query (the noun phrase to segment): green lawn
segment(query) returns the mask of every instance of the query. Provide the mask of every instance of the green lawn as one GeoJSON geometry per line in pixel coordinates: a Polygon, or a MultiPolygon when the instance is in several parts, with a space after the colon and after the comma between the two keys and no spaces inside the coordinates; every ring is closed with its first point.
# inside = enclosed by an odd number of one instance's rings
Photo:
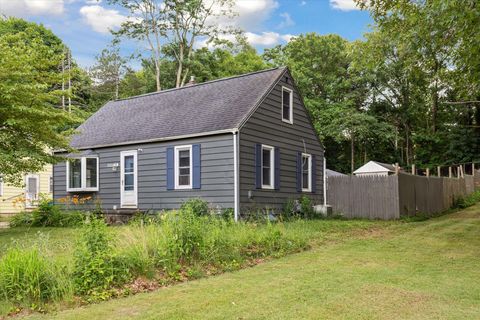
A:
{"type": "Polygon", "coordinates": [[[0,257],[10,245],[19,245],[23,247],[28,247],[36,243],[40,243],[44,244],[44,247],[48,248],[47,253],[58,258],[63,258],[68,259],[71,255],[73,243],[75,240],[78,229],[68,228],[8,228],[4,229],[0,229],[0,257]]]}
{"type": "MultiPolygon", "coordinates": [[[[465,210],[425,222],[393,223],[372,222],[368,229],[362,221],[347,233],[337,232],[336,236],[328,237],[326,231],[319,231],[318,236],[324,240],[315,244],[312,250],[270,261],[252,268],[189,282],[147,293],[47,315],[31,315],[32,319],[265,319],[427,319],[480,319],[480,204],[465,210]]],[[[348,222],[340,221],[326,221],[327,227],[320,222],[313,222],[312,229],[330,229],[348,222]]]]}

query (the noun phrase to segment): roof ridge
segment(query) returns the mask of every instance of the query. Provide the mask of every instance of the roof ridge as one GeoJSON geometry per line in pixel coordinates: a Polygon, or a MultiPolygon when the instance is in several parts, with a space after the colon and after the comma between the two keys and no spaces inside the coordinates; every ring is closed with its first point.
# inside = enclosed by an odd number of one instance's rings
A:
{"type": "Polygon", "coordinates": [[[124,101],[143,97],[147,96],[156,95],[168,92],[184,89],[196,87],[217,82],[229,80],[243,77],[261,73],[273,71],[279,69],[286,69],[286,66],[277,67],[266,69],[256,71],[239,75],[227,77],[211,80],[204,82],[196,84],[181,87],[177,88],[172,88],[155,92],[152,92],[125,98],[107,101],[110,102],[124,101]]]}

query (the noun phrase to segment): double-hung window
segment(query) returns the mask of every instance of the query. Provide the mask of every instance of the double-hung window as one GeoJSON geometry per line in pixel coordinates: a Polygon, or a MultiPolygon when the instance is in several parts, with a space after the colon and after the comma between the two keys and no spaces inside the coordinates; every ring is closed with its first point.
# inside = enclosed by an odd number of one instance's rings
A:
{"type": "Polygon", "coordinates": [[[192,189],[192,148],[191,144],[186,146],[179,146],[175,147],[175,189],[192,189]]]}
{"type": "Polygon", "coordinates": [[[67,191],[98,191],[99,177],[98,173],[99,169],[99,162],[97,157],[82,157],[78,158],[72,158],[67,161],[67,191]]]}
{"type": "Polygon", "coordinates": [[[282,87],[282,121],[292,124],[293,124],[293,92],[290,88],[282,87]]]}
{"type": "Polygon", "coordinates": [[[39,199],[39,176],[34,174],[30,174],[26,176],[25,181],[26,186],[25,190],[26,206],[27,208],[31,208],[36,206],[39,199]]]}
{"type": "Polygon", "coordinates": [[[302,191],[306,192],[310,192],[312,189],[312,155],[303,153],[301,157],[301,181],[302,191]]]}
{"type": "Polygon", "coordinates": [[[273,189],[274,187],[274,148],[266,145],[262,145],[261,150],[261,168],[262,188],[267,189],[273,189]]]}

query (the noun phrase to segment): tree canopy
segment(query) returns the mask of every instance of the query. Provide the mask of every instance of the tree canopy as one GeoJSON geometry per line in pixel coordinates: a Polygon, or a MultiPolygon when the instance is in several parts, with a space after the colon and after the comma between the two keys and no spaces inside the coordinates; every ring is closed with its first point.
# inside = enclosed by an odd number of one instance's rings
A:
{"type": "Polygon", "coordinates": [[[41,170],[46,163],[53,163],[58,159],[50,152],[55,149],[69,149],[67,139],[69,131],[64,129],[74,124],[76,118],[57,107],[62,92],[56,89],[61,81],[61,74],[58,70],[62,57],[62,51],[58,48],[61,44],[55,36],[40,26],[15,19],[0,20],[0,98],[0,169],[3,179],[11,182],[18,183],[22,174],[41,170]]]}
{"type": "Polygon", "coordinates": [[[65,72],[61,72],[61,61],[65,59],[65,44],[45,27],[18,19],[0,20],[0,171],[5,176],[38,169],[45,163],[56,161],[47,150],[68,147],[68,131],[74,124],[73,113],[84,118],[110,99],[121,98],[185,85],[190,76],[194,76],[197,83],[278,66],[288,66],[302,95],[316,130],[326,148],[327,164],[331,169],[348,172],[369,160],[429,167],[480,160],[480,37],[477,29],[480,24],[480,7],[475,0],[384,1],[380,0],[355,0],[361,8],[369,11],[374,20],[373,28],[361,40],[349,41],[337,35],[321,35],[313,32],[295,36],[288,43],[258,53],[238,30],[228,29],[229,41],[221,37],[222,30],[207,23],[209,13],[225,17],[231,14],[231,0],[219,0],[215,2],[226,6],[226,11],[215,12],[203,1],[167,1],[164,7],[151,0],[108,0],[130,10],[130,16],[116,35],[147,41],[152,53],[151,57],[140,57],[140,68],[133,69],[115,46],[100,52],[90,74],[78,67],[73,59],[69,75],[72,85],[68,91],[61,90],[61,82],[65,83],[65,72]],[[58,109],[61,95],[71,97],[74,107],[71,115],[58,109]],[[192,45],[200,40],[210,42],[209,46],[192,45]]]}

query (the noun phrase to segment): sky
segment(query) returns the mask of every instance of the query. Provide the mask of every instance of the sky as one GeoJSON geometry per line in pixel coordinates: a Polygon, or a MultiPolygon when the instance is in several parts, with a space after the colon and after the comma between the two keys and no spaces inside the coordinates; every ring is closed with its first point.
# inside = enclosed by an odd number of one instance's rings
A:
{"type": "MultiPolygon", "coordinates": [[[[243,30],[249,41],[259,52],[279,44],[285,44],[296,35],[312,32],[323,34],[335,33],[349,40],[361,39],[363,34],[369,31],[369,26],[372,22],[368,12],[358,10],[352,0],[236,0],[234,10],[238,15],[228,22],[243,30]]],[[[112,41],[111,29],[115,30],[127,17],[127,12],[120,7],[109,5],[106,0],[0,0],[0,15],[20,17],[30,21],[41,23],[61,38],[72,51],[73,58],[84,68],[94,64],[96,55],[112,41]]],[[[126,55],[135,52],[149,54],[143,50],[144,44],[131,41],[124,41],[121,45],[122,53],[126,55]]]]}

